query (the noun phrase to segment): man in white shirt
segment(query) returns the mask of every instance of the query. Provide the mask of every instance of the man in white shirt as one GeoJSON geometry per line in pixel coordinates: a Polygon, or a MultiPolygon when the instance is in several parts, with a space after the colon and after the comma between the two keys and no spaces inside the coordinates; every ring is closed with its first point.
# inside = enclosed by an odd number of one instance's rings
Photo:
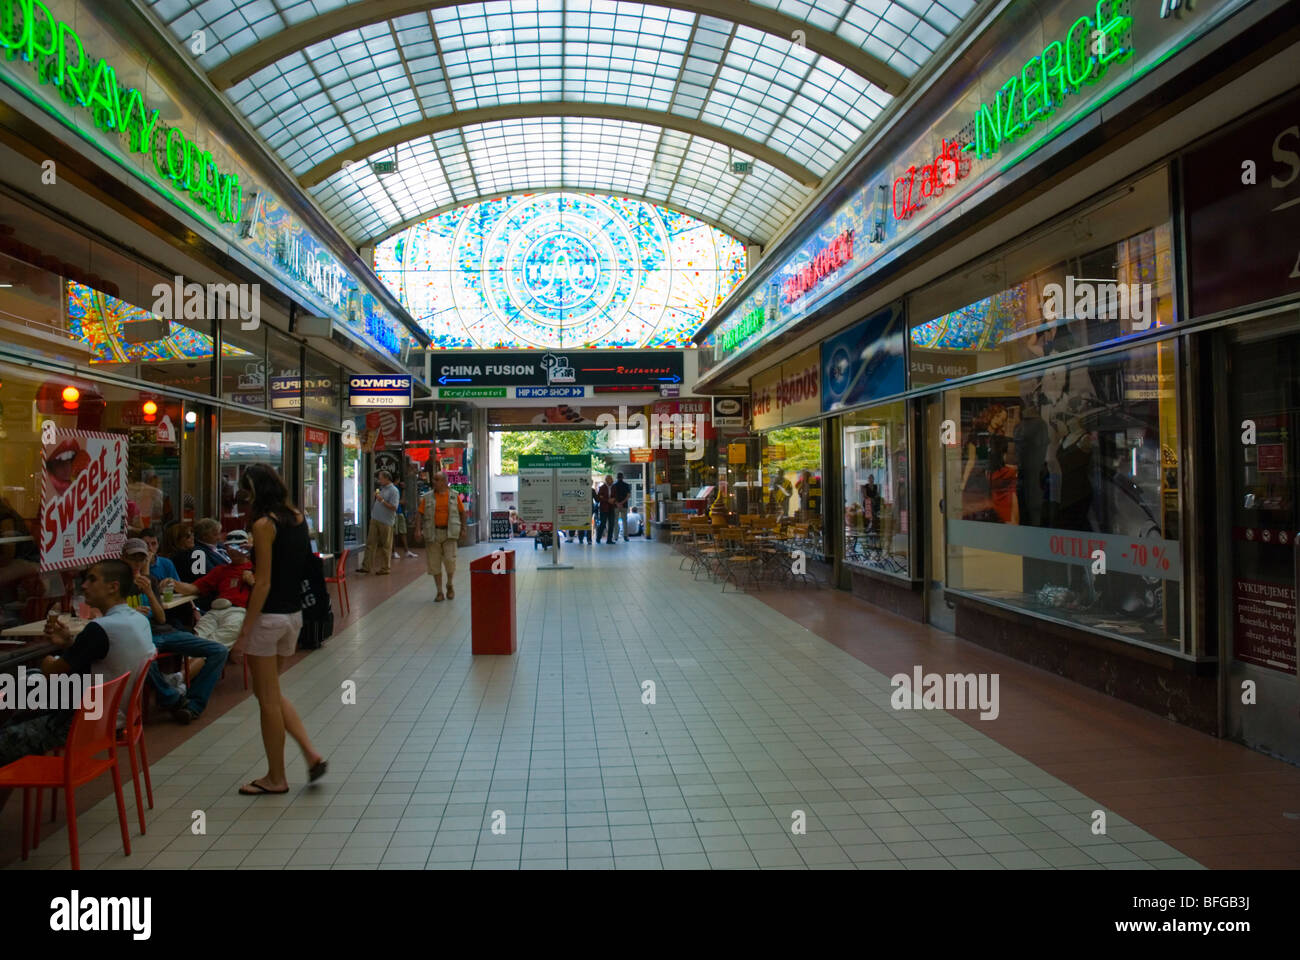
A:
{"type": "MultiPolygon", "coordinates": [[[[48,677],[57,674],[84,674],[82,690],[135,670],[155,650],[149,622],[125,603],[125,598],[135,591],[134,575],[129,565],[119,560],[107,560],[92,566],[83,580],[83,591],[87,604],[105,613],[89,623],[74,639],[66,624],[53,619],[46,627],[46,638],[61,650],[43,659],[40,668],[48,677]]],[[[9,725],[0,731],[0,767],[29,755],[40,755],[65,744],[76,709],[59,709],[9,725]]],[[[0,807],[4,802],[7,793],[0,790],[0,807]]],[[[124,712],[119,712],[119,726],[125,721],[124,712]]],[[[133,675],[128,684],[128,695],[134,683],[133,675]]]]}
{"type": "Polygon", "coordinates": [[[366,550],[362,563],[357,572],[363,574],[373,571],[377,575],[385,575],[390,573],[394,528],[400,496],[398,489],[391,481],[391,477],[387,471],[380,471],[377,477],[378,483],[371,506],[371,516],[367,537],[366,550]]]}

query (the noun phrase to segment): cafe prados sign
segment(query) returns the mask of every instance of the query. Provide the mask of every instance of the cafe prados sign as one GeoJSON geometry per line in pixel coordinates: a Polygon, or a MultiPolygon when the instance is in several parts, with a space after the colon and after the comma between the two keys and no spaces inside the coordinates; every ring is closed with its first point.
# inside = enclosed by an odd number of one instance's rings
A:
{"type": "Polygon", "coordinates": [[[0,0],[0,53],[10,62],[20,57],[33,68],[40,83],[52,85],[67,104],[87,110],[96,126],[107,132],[117,132],[128,138],[130,151],[150,157],[159,176],[170,181],[225,222],[238,222],[242,211],[242,194],[238,174],[221,172],[209,151],[201,149],[182,130],[159,123],[160,110],[148,108],[140,91],[119,84],[114,66],[87,53],[79,35],[66,23],[56,20],[41,0],[0,0]]]}

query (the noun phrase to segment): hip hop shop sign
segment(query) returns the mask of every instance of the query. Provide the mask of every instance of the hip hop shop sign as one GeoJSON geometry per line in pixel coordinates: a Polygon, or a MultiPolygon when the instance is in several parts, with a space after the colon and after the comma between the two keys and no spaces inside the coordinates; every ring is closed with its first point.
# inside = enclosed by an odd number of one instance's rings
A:
{"type": "Polygon", "coordinates": [[[43,467],[40,521],[41,571],[78,568],[101,560],[119,558],[126,538],[128,439],[120,434],[50,429],[43,430],[43,467]]]}

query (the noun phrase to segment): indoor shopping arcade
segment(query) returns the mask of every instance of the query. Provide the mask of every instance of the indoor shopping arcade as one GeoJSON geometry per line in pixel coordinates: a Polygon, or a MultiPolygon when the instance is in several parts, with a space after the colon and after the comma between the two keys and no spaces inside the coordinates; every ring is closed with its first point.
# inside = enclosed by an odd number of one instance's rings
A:
{"type": "MultiPolygon", "coordinates": [[[[1300,4],[1278,0],[521,0],[304,3],[288,0],[0,0],[0,870],[27,871],[281,870],[1247,870],[1300,868],[1300,430],[1300,4]]],[[[1110,920],[1159,920],[1125,886],[1110,920]]],[[[1193,902],[1215,922],[1241,920],[1232,903],[1193,902]]]]}

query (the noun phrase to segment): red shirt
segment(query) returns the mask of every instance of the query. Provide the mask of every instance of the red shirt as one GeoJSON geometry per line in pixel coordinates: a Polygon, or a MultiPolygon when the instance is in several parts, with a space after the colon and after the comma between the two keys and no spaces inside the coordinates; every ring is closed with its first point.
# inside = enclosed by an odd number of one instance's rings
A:
{"type": "Polygon", "coordinates": [[[217,567],[195,581],[193,585],[203,594],[216,594],[218,598],[228,599],[234,606],[247,607],[253,588],[243,581],[244,572],[253,570],[252,561],[238,564],[233,563],[217,567]]]}

